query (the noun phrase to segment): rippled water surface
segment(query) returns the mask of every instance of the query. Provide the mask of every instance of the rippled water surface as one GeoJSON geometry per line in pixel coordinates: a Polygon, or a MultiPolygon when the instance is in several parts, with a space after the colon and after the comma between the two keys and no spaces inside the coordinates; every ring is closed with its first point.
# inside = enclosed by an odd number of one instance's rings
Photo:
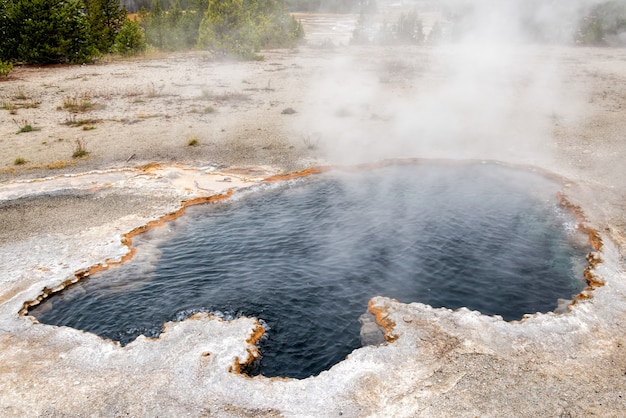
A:
{"type": "Polygon", "coordinates": [[[254,371],[269,376],[307,377],[333,366],[360,345],[358,317],[367,309],[368,300],[377,295],[450,308],[467,307],[489,314],[500,314],[507,320],[519,319],[525,313],[553,311],[558,298],[570,298],[582,289],[585,247],[570,215],[559,208],[554,195],[560,186],[538,175],[492,164],[454,165],[422,164],[382,168],[365,172],[332,173],[246,193],[228,202],[194,207],[177,220],[134,239],[139,252],[131,262],[96,275],[65,290],[31,311],[41,322],[83,329],[126,344],[141,334],[157,337],[165,321],[181,320],[198,311],[208,311],[230,318],[245,315],[260,318],[268,330],[260,346],[263,358],[254,371]]]}

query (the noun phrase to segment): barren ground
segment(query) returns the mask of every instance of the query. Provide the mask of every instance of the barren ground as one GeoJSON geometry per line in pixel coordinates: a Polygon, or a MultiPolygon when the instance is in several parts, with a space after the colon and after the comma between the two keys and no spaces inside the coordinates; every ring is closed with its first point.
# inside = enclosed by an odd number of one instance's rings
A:
{"type": "MultiPolygon", "coordinates": [[[[522,49],[523,63],[549,61],[558,66],[560,98],[544,108],[523,78],[513,83],[510,101],[496,103],[494,111],[515,102],[504,125],[489,118],[472,120],[474,129],[461,117],[483,102],[464,103],[450,118],[427,126],[449,130],[449,140],[430,140],[428,129],[417,129],[411,122],[434,108],[431,118],[449,111],[425,106],[423,99],[459,80],[442,64],[458,53],[453,48],[425,46],[408,48],[348,47],[320,48],[321,35],[297,50],[266,51],[264,62],[216,62],[200,51],[68,67],[18,67],[0,85],[0,178],[0,416],[452,416],[622,416],[626,406],[626,275],[624,271],[626,248],[626,50],[532,46],[522,49]],[[46,287],[53,289],[91,266],[121,259],[128,250],[121,242],[121,235],[178,209],[183,201],[253,184],[269,176],[327,164],[345,164],[404,158],[488,159],[539,167],[564,178],[564,191],[570,201],[584,210],[587,226],[598,230],[604,243],[594,275],[605,285],[589,291],[565,314],[535,315],[514,324],[468,311],[435,310],[420,304],[403,305],[378,297],[369,307],[398,339],[384,346],[360,348],[328,372],[302,381],[245,377],[228,371],[254,353],[255,320],[244,318],[228,323],[204,315],[170,326],[159,340],[140,339],[124,348],[81,331],[35,324],[32,318],[17,315],[25,302],[35,300],[46,287]],[[79,141],[89,154],[73,159],[79,141]],[[15,134],[27,123],[37,130],[15,134]],[[538,114],[540,123],[525,117],[538,114]]],[[[449,103],[444,94],[437,103],[449,103]]]]}

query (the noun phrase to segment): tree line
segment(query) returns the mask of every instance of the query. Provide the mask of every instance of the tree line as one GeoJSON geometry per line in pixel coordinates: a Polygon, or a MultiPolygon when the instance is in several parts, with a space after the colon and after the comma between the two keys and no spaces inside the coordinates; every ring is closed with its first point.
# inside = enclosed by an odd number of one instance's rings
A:
{"type": "Polygon", "coordinates": [[[129,18],[126,7],[117,0],[0,0],[0,63],[6,66],[14,62],[42,64],[55,63],[86,63],[104,54],[113,53],[132,55],[143,51],[148,47],[169,50],[197,48],[208,50],[218,55],[232,55],[245,58],[254,58],[261,48],[274,47],[291,47],[304,36],[302,25],[288,13],[284,0],[223,0],[219,1],[199,0],[151,0],[150,8],[142,7],[133,19],[129,18]],[[167,1],[167,8],[163,7],[163,1],[167,1]]]}
{"type": "MultiPolygon", "coordinates": [[[[301,24],[289,14],[290,10],[360,11],[360,18],[354,32],[353,43],[419,43],[460,36],[472,8],[457,8],[447,12],[447,28],[437,23],[426,38],[420,16],[413,12],[401,15],[397,22],[380,26],[371,24],[367,16],[376,10],[376,0],[0,0],[0,75],[5,74],[14,62],[44,64],[49,63],[85,63],[107,53],[130,55],[142,52],[149,47],[166,50],[198,48],[210,51],[217,55],[232,55],[245,58],[254,58],[260,49],[270,47],[291,47],[305,36],[301,24]],[[126,7],[139,11],[131,20],[126,7]]],[[[581,44],[610,45],[626,43],[626,0],[609,0],[594,4],[579,22],[572,22],[575,34],[574,41],[581,44]]],[[[541,42],[553,41],[552,31],[529,19],[525,27],[531,38],[541,42]]]]}
{"type": "MultiPolygon", "coordinates": [[[[285,5],[288,11],[295,12],[318,12],[341,13],[358,12],[365,4],[368,8],[377,0],[285,0],[285,5]]],[[[150,9],[152,5],[152,0],[122,0],[120,4],[127,9],[129,13],[134,13],[138,12],[143,8],[150,9]]],[[[191,7],[194,0],[179,0],[181,7],[185,10],[191,7]]],[[[166,9],[171,7],[177,0],[163,0],[161,6],[166,9]]]]}
{"type": "MultiPolygon", "coordinates": [[[[626,0],[608,0],[589,5],[581,14],[575,13],[569,16],[559,16],[561,21],[543,21],[537,17],[536,9],[543,0],[510,0],[520,2],[515,18],[519,20],[519,32],[528,42],[559,44],[557,43],[602,46],[626,46],[626,0]]],[[[420,15],[415,11],[400,14],[395,22],[379,22],[365,10],[361,11],[352,34],[351,43],[356,44],[401,45],[439,42],[444,41],[456,41],[479,28],[482,17],[479,13],[485,13],[484,8],[477,12],[475,0],[451,0],[441,10],[442,19],[438,21],[426,32],[420,15]]],[[[511,26],[518,22],[508,22],[511,26]]],[[[503,14],[503,19],[508,17],[503,14]]],[[[495,36],[501,35],[494,32],[495,36]]]]}

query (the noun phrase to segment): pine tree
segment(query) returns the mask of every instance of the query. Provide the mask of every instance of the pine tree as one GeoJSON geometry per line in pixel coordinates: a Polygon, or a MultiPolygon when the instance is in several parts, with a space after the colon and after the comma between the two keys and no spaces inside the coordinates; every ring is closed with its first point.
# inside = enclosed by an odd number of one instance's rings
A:
{"type": "Polygon", "coordinates": [[[250,58],[259,50],[260,46],[258,39],[255,33],[249,7],[245,9],[243,0],[227,0],[221,1],[211,0],[207,11],[199,29],[198,45],[220,55],[234,54],[246,58],[250,58]]]}
{"type": "Polygon", "coordinates": [[[135,55],[146,50],[146,45],[144,33],[138,23],[128,19],[126,19],[117,35],[112,48],[114,52],[127,56],[131,55],[135,55]]]}
{"type": "Polygon", "coordinates": [[[0,61],[10,61],[16,59],[17,55],[17,35],[18,37],[17,27],[13,22],[13,4],[8,0],[0,0],[0,61]]]}
{"type": "Polygon", "coordinates": [[[286,12],[284,0],[211,0],[206,13],[199,29],[198,46],[209,50],[218,55],[234,55],[245,58],[253,58],[262,47],[289,47],[294,45],[304,34],[301,24],[286,12]]]}
{"type": "Polygon", "coordinates": [[[90,28],[83,4],[80,0],[18,0],[13,2],[9,15],[10,26],[15,30],[14,44],[8,48],[14,56],[10,58],[29,63],[81,63],[91,60],[95,51],[90,39],[90,28]]]}
{"type": "Polygon", "coordinates": [[[147,43],[157,48],[163,48],[164,44],[165,18],[165,13],[161,5],[160,0],[153,0],[149,12],[144,8],[140,10],[139,15],[141,24],[144,29],[147,43]]]}
{"type": "Polygon", "coordinates": [[[94,45],[101,53],[106,53],[110,52],[116,37],[121,28],[124,23],[127,14],[126,9],[121,7],[119,0],[87,0],[86,5],[90,26],[91,38],[94,45]]]}

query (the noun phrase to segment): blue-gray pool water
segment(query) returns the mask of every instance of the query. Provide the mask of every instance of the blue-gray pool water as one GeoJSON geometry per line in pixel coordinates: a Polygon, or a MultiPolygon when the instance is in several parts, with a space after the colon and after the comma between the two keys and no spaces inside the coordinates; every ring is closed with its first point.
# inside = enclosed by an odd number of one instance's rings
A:
{"type": "Polygon", "coordinates": [[[193,207],[181,218],[134,238],[138,253],[132,261],[97,274],[51,297],[30,312],[41,322],[79,328],[127,344],[139,335],[158,336],[164,322],[183,319],[201,310],[232,318],[244,315],[260,318],[268,329],[260,345],[262,357],[251,373],[300,378],[315,375],[344,359],[351,351],[360,346],[358,317],[366,311],[368,300],[377,295],[453,309],[464,306],[513,321],[526,313],[554,311],[558,298],[570,298],[583,288],[584,255],[589,249],[575,230],[573,218],[555,200],[560,185],[539,175],[494,164],[414,164],[349,173],[335,172],[238,194],[236,198],[226,202],[193,207]]]}

